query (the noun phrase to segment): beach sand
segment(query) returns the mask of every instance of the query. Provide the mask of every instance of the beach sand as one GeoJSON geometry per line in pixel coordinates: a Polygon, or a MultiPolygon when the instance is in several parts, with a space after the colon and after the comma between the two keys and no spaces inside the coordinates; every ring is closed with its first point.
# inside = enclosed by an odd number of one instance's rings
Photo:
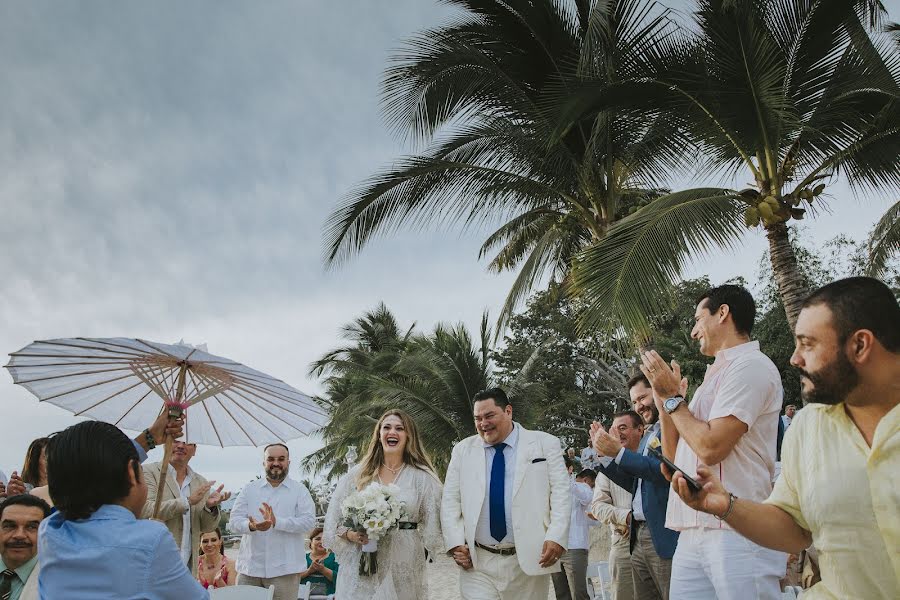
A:
{"type": "MultiPolygon", "coordinates": [[[[458,567],[449,560],[441,560],[434,563],[427,564],[426,568],[427,572],[428,592],[427,600],[460,600],[458,579],[459,575],[458,567]]],[[[589,562],[605,561],[608,556],[610,544],[610,530],[605,525],[591,528],[591,547],[589,555],[589,562]]],[[[237,543],[234,547],[226,549],[226,555],[235,558],[237,554],[238,546],[237,543]]],[[[554,600],[555,596],[551,585],[548,600],[554,600]]]]}

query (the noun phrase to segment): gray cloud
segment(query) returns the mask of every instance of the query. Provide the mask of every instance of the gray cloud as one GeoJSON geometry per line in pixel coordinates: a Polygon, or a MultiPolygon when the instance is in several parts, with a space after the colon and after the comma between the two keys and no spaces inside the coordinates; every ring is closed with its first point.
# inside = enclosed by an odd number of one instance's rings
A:
{"type": "MultiPolygon", "coordinates": [[[[498,311],[512,277],[488,275],[476,260],[480,232],[410,232],[375,242],[365,254],[335,272],[322,269],[322,224],[339,197],[350,187],[406,150],[384,128],[378,109],[378,84],[390,50],[405,36],[445,18],[448,8],[423,0],[294,2],[0,3],[0,282],[0,352],[15,351],[36,338],[129,335],[162,341],[208,342],[211,351],[249,364],[313,393],[319,385],[306,377],[308,363],[338,343],[338,327],[383,299],[402,321],[428,329],[439,321],[465,321],[474,329],[483,310],[498,311]]],[[[18,468],[30,440],[75,422],[59,408],[39,404],[4,374],[0,380],[0,469],[18,468]]],[[[204,448],[195,461],[198,469],[235,487],[259,472],[258,450],[204,448]]],[[[749,235],[749,249],[736,258],[701,260],[695,268],[719,278],[753,272],[761,244],[749,235]]],[[[841,218],[818,222],[815,231],[865,231],[878,216],[878,206],[846,213],[841,195],[841,218]]],[[[314,448],[315,440],[292,443],[295,459],[314,448]]]]}

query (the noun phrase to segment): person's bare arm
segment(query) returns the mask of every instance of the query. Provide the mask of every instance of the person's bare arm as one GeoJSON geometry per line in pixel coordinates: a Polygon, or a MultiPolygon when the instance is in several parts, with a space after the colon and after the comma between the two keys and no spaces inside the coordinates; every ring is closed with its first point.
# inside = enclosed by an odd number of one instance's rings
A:
{"type": "Polygon", "coordinates": [[[708,466],[702,464],[697,467],[696,479],[703,489],[695,493],[691,491],[681,473],[676,472],[672,479],[672,488],[684,501],[687,505],[696,510],[719,516],[728,515],[724,520],[736,531],[760,546],[788,553],[798,554],[812,544],[812,537],[810,532],[800,526],[787,512],[776,506],[736,498],[730,512],[731,496],[708,466]]]}
{"type": "Polygon", "coordinates": [[[680,437],[684,438],[686,442],[697,455],[701,462],[708,465],[714,465],[720,463],[728,456],[742,436],[748,431],[748,426],[735,416],[722,417],[706,422],[694,417],[686,405],[682,404],[678,409],[669,416],[680,437]]]}

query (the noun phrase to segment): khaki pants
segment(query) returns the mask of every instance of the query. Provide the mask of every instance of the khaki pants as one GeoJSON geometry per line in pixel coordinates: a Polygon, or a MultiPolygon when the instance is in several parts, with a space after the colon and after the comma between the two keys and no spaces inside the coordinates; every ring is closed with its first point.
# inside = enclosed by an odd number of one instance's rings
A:
{"type": "Polygon", "coordinates": [[[300,576],[298,572],[297,574],[289,574],[272,578],[262,578],[239,574],[237,580],[237,585],[245,585],[264,588],[268,589],[271,586],[275,586],[274,600],[296,600],[298,596],[300,581],[300,576]]]}
{"type": "Polygon", "coordinates": [[[629,549],[629,538],[620,538],[615,540],[611,547],[608,560],[612,584],[612,594],[613,600],[634,600],[634,588],[631,557],[629,549]]]}
{"type": "Polygon", "coordinates": [[[529,576],[522,571],[517,556],[500,556],[477,547],[473,550],[477,553],[478,569],[460,570],[460,592],[463,600],[547,600],[549,592],[550,575],[529,576]]]}
{"type": "Polygon", "coordinates": [[[588,549],[573,549],[565,552],[560,560],[561,572],[551,574],[556,600],[589,600],[586,582],[586,576],[588,557],[588,549]]]}
{"type": "Polygon", "coordinates": [[[644,522],[636,522],[635,525],[639,527],[634,549],[631,555],[631,560],[634,588],[634,600],[668,600],[671,575],[672,559],[661,559],[654,548],[649,528],[644,522]]]}

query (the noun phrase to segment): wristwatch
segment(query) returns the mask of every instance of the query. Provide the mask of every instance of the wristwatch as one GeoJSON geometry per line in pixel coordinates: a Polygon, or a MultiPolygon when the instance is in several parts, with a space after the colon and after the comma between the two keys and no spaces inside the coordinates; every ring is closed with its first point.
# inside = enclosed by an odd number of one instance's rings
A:
{"type": "Polygon", "coordinates": [[[686,401],[683,396],[678,395],[673,397],[669,398],[663,403],[663,407],[666,413],[670,414],[677,410],[680,405],[686,401]]]}

